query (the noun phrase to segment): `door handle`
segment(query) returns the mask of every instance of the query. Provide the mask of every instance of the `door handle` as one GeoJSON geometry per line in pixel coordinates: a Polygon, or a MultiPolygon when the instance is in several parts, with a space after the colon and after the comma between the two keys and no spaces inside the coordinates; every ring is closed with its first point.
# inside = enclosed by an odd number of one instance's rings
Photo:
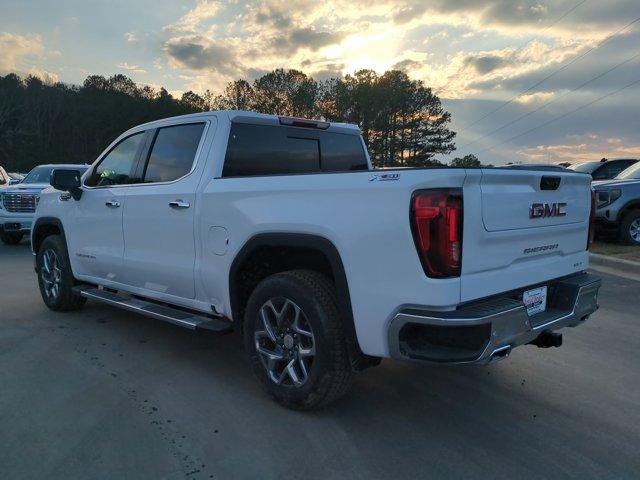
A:
{"type": "Polygon", "coordinates": [[[120,202],[113,200],[108,200],[110,201],[106,201],[105,204],[106,206],[112,208],[116,208],[120,207],[120,202]]]}
{"type": "Polygon", "coordinates": [[[173,201],[169,202],[169,206],[172,208],[177,209],[185,209],[190,207],[190,203],[180,200],[175,200],[177,201],[173,201]]]}

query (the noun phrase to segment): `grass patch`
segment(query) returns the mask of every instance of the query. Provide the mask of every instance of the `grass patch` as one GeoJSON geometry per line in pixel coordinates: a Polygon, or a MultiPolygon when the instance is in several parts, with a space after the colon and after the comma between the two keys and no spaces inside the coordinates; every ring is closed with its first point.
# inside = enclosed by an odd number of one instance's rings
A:
{"type": "Polygon", "coordinates": [[[613,257],[640,262],[640,246],[629,246],[601,241],[597,241],[591,246],[590,251],[593,253],[611,256],[613,257]]]}

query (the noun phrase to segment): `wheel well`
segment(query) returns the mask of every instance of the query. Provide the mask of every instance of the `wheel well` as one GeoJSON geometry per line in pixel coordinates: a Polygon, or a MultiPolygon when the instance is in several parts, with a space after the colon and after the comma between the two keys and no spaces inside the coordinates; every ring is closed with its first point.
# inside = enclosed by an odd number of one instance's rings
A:
{"type": "Polygon", "coordinates": [[[37,253],[41,245],[45,238],[51,235],[63,235],[64,237],[64,232],[59,222],[56,219],[48,221],[38,221],[34,227],[32,238],[33,243],[32,248],[33,252],[37,253]]]}
{"type": "Polygon", "coordinates": [[[264,279],[273,274],[289,270],[300,269],[314,270],[326,276],[335,284],[335,280],[329,260],[321,251],[310,248],[291,246],[272,246],[262,245],[255,248],[246,256],[236,270],[235,275],[231,278],[230,291],[232,302],[232,316],[237,321],[241,321],[244,315],[244,308],[251,294],[257,285],[264,279]]]}
{"type": "Polygon", "coordinates": [[[349,289],[342,260],[335,246],[327,239],[313,235],[304,234],[267,233],[255,236],[245,244],[234,260],[229,273],[229,288],[232,318],[241,327],[247,302],[251,294],[260,281],[272,274],[294,269],[314,270],[323,274],[332,281],[335,287],[340,310],[345,323],[345,331],[353,369],[360,370],[379,363],[379,359],[374,359],[364,354],[358,345],[351,304],[349,289]]]}
{"type": "Polygon", "coordinates": [[[619,214],[619,220],[622,221],[627,214],[631,211],[638,210],[640,210],[640,201],[633,201],[622,208],[619,214]]]}

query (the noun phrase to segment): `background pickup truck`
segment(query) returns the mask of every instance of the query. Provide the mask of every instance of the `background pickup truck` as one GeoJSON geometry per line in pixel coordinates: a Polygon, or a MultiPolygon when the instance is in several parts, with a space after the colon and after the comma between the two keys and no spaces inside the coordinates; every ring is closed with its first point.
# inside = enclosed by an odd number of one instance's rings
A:
{"type": "Polygon", "coordinates": [[[600,280],[586,272],[592,206],[589,175],[571,172],[515,169],[474,169],[452,168],[373,170],[357,126],[240,112],[219,111],[166,119],[135,127],[116,139],[85,174],[65,168],[52,172],[52,187],[42,192],[32,232],[32,245],[43,302],[56,311],[80,308],[88,297],[190,328],[220,332],[240,330],[253,370],[268,393],[285,406],[301,409],[317,408],[346,393],[354,372],[378,363],[380,358],[449,363],[485,363],[506,357],[517,345],[559,346],[561,338],[556,329],[577,325],[596,310],[600,280]]]}
{"type": "Polygon", "coordinates": [[[598,233],[611,234],[624,244],[640,246],[640,162],[626,169],[613,180],[592,182],[595,191],[596,213],[595,220],[598,233]]]}
{"type": "Polygon", "coordinates": [[[35,210],[39,199],[39,195],[42,190],[48,187],[52,171],[56,168],[62,169],[67,168],[75,169],[83,174],[87,167],[83,165],[43,165],[35,167],[20,183],[8,186],[0,191],[0,239],[4,244],[13,245],[18,244],[25,235],[29,235],[35,210]]]}

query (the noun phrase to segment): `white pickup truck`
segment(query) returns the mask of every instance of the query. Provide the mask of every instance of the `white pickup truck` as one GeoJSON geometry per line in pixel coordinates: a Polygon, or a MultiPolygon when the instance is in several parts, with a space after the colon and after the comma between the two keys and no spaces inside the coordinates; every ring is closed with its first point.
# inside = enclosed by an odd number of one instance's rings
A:
{"type": "Polygon", "coordinates": [[[596,310],[600,279],[587,272],[591,209],[590,175],[571,172],[504,168],[469,169],[448,168],[373,170],[357,126],[242,112],[218,111],[166,119],[135,127],[117,138],[84,174],[67,168],[53,170],[50,188],[42,192],[32,231],[32,245],[42,299],[52,310],[73,310],[90,298],[189,328],[217,332],[240,331],[253,369],[267,392],[286,407],[309,410],[329,403],[347,392],[354,372],[378,363],[380,358],[445,363],[486,363],[507,357],[516,345],[560,346],[559,328],[578,325],[596,310]]]}

